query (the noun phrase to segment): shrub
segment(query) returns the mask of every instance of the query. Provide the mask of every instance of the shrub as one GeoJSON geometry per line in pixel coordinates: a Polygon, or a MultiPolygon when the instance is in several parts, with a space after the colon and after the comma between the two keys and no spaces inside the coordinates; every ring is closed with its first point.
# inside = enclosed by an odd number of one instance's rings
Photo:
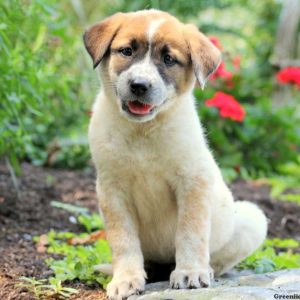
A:
{"type": "Polygon", "coordinates": [[[74,38],[70,30],[71,27],[59,1],[31,1],[3,0],[0,5],[1,12],[0,35],[0,47],[2,55],[0,62],[1,79],[0,128],[0,156],[8,156],[11,162],[16,165],[19,159],[26,159],[40,165],[47,159],[47,146],[54,137],[66,134],[66,129],[76,125],[84,118],[84,102],[78,99],[81,78],[74,67],[74,61],[78,54],[79,44],[81,47],[81,36],[74,38]]]}
{"type": "MultiPolygon", "coordinates": [[[[300,118],[295,99],[295,104],[277,108],[272,104],[271,93],[275,87],[271,80],[264,79],[266,86],[272,86],[268,93],[264,90],[265,96],[260,93],[245,94],[243,88],[250,83],[251,71],[240,67],[240,57],[232,57],[227,54],[218,69],[212,77],[208,89],[201,91],[196,88],[195,93],[199,106],[199,115],[207,130],[208,140],[221,167],[225,169],[234,169],[237,176],[240,172],[244,175],[254,177],[262,176],[280,171],[280,166],[289,161],[297,161],[297,147],[300,143],[300,118]]],[[[217,47],[222,48],[219,40],[213,37],[212,41],[217,47]]],[[[291,76],[289,72],[289,81],[291,76]]]]}
{"type": "Polygon", "coordinates": [[[241,169],[250,175],[256,177],[269,174],[278,171],[280,165],[289,161],[296,161],[297,157],[296,145],[299,145],[300,141],[296,126],[300,121],[292,107],[284,107],[277,110],[272,107],[271,101],[267,99],[262,99],[259,103],[243,105],[247,114],[243,122],[238,122],[220,117],[217,109],[212,108],[205,106],[199,92],[195,92],[200,103],[199,113],[206,129],[208,140],[218,161],[223,168],[233,168],[239,173],[241,169]]]}

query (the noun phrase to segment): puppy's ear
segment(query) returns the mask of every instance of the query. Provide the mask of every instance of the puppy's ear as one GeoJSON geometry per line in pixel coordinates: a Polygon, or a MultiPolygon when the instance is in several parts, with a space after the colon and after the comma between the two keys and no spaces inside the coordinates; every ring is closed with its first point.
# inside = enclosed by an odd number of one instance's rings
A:
{"type": "Polygon", "coordinates": [[[84,43],[87,50],[93,60],[94,68],[96,68],[101,61],[108,49],[114,37],[119,29],[121,25],[124,20],[125,16],[123,13],[117,13],[112,16],[107,18],[101,22],[94,25],[88,29],[86,31],[83,36],[84,43]]]}
{"type": "Polygon", "coordinates": [[[207,80],[212,73],[216,70],[219,65],[221,61],[221,53],[204,34],[201,33],[196,26],[189,24],[185,26],[184,31],[184,35],[187,43],[189,47],[190,53],[195,75],[202,89],[203,89],[207,80]]]}

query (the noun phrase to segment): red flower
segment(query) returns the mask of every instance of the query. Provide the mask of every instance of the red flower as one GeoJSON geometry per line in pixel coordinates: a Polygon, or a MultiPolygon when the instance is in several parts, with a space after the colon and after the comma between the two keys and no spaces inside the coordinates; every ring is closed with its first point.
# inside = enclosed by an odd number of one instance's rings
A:
{"type": "Polygon", "coordinates": [[[205,101],[205,105],[209,107],[213,106],[219,109],[220,115],[221,117],[225,118],[229,118],[235,121],[241,122],[244,120],[246,113],[244,109],[233,96],[230,95],[222,92],[216,92],[213,98],[209,99],[205,101]]]}
{"type": "Polygon", "coordinates": [[[277,79],[280,83],[284,84],[289,83],[294,83],[298,85],[300,88],[300,67],[286,67],[277,73],[277,79]]]}
{"type": "Polygon", "coordinates": [[[241,169],[242,168],[238,165],[234,167],[235,171],[238,173],[240,173],[241,169]]]}
{"type": "MultiPolygon", "coordinates": [[[[233,73],[227,70],[226,70],[224,62],[221,62],[217,70],[210,76],[210,80],[216,80],[214,79],[220,78],[224,79],[225,83],[226,83],[228,88],[233,88],[234,85],[232,80],[233,76],[233,73]]],[[[218,49],[222,50],[222,46],[219,40],[214,36],[210,36],[209,39],[218,49]]]]}
{"type": "Polygon", "coordinates": [[[225,65],[224,62],[221,62],[221,63],[216,71],[210,76],[210,80],[214,80],[218,78],[220,78],[224,79],[225,83],[226,83],[228,88],[233,88],[234,84],[232,79],[233,77],[233,73],[225,69],[225,65]]]}
{"type": "Polygon", "coordinates": [[[222,50],[222,46],[218,38],[214,36],[210,36],[209,39],[218,49],[222,50]]]}
{"type": "Polygon", "coordinates": [[[240,65],[241,57],[242,56],[238,55],[236,56],[232,59],[232,63],[235,69],[238,71],[240,70],[240,65]]]}
{"type": "Polygon", "coordinates": [[[222,78],[230,82],[232,80],[233,74],[225,69],[225,65],[224,62],[221,62],[218,68],[210,77],[210,79],[222,78]]]}

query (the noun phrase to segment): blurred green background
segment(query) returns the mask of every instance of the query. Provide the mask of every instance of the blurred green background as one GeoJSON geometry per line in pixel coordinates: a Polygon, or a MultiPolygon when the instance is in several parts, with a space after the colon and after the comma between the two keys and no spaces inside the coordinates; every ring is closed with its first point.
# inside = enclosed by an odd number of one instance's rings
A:
{"type": "Polygon", "coordinates": [[[200,116],[207,131],[208,140],[216,158],[220,165],[227,180],[231,180],[239,177],[254,178],[284,173],[284,165],[292,163],[299,167],[300,123],[299,103],[300,99],[299,86],[292,84],[281,85],[276,78],[276,74],[283,66],[276,62],[275,49],[280,17],[284,1],[268,0],[261,1],[241,0],[176,0],[139,0],[128,1],[122,0],[101,1],[91,0],[72,0],[68,1],[44,0],[0,0],[0,49],[1,53],[0,68],[1,73],[0,132],[0,156],[5,157],[17,172],[20,162],[27,161],[37,165],[72,168],[83,168],[87,166],[90,158],[87,143],[87,127],[91,105],[99,87],[98,79],[82,43],[82,35],[86,27],[118,11],[130,11],[154,7],[168,11],[184,21],[195,23],[206,35],[215,37],[221,45],[224,59],[224,66],[230,74],[230,82],[221,76],[209,82],[206,89],[202,91],[196,88],[195,92],[200,116]],[[218,109],[205,106],[205,100],[213,97],[216,91],[222,91],[233,96],[247,112],[242,122],[220,117],[218,109]]]}

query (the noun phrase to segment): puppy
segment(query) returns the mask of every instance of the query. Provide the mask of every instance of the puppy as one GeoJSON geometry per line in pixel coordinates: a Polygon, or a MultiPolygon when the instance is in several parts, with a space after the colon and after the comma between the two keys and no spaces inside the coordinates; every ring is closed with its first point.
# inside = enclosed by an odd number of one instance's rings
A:
{"type": "Polygon", "coordinates": [[[91,27],[84,34],[85,46],[100,74],[101,90],[96,99],[89,128],[89,142],[93,160],[97,170],[96,188],[101,210],[106,224],[107,237],[112,250],[113,278],[106,289],[109,299],[123,299],[144,290],[145,280],[144,261],[163,263],[176,262],[176,267],[170,276],[170,287],[179,289],[209,287],[213,273],[221,275],[254,251],[265,239],[267,228],[266,218],[259,208],[248,202],[235,202],[208,147],[196,110],[192,91],[197,79],[202,88],[210,74],[217,68],[221,60],[219,51],[194,25],[185,25],[169,14],[155,9],[129,13],[118,13],[91,27]]]}

